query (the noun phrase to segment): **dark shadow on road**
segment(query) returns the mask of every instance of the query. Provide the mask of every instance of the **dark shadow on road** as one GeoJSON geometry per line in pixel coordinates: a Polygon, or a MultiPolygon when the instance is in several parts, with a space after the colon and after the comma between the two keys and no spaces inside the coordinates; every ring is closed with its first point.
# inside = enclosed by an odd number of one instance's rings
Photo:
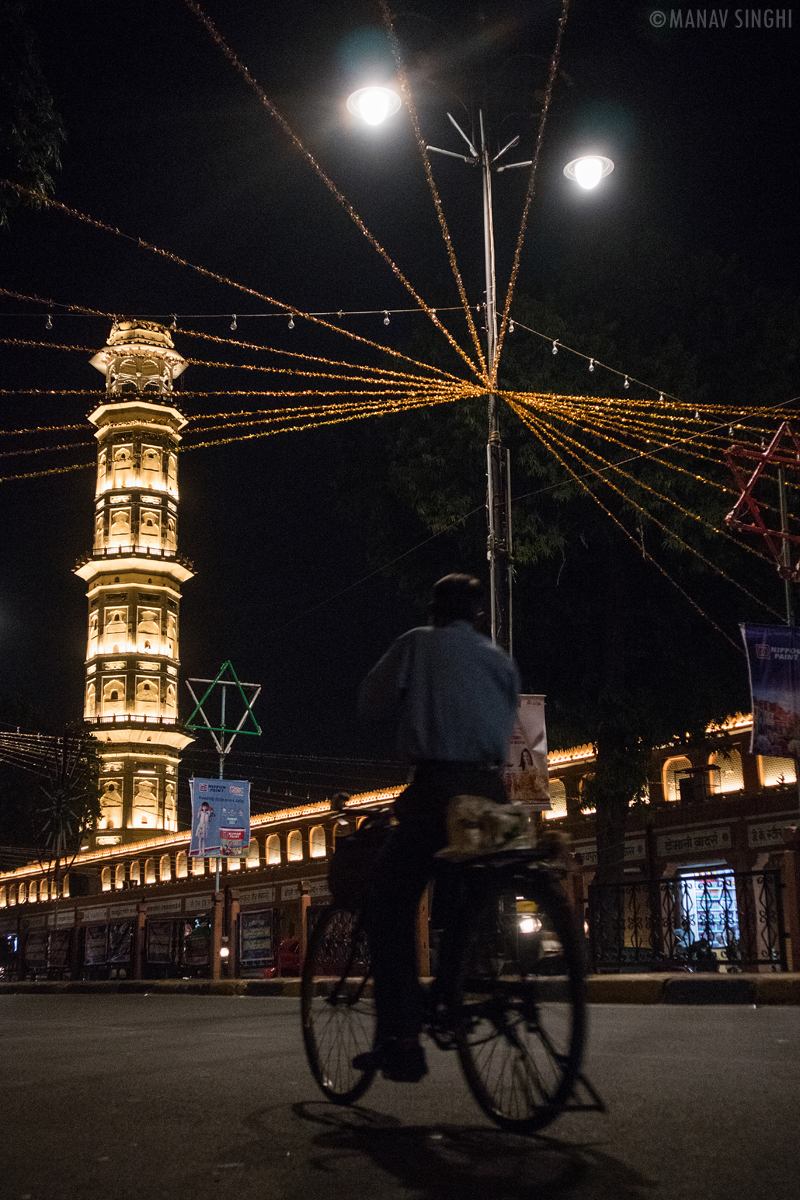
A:
{"type": "Polygon", "coordinates": [[[308,1166],[335,1178],[341,1167],[352,1171],[354,1157],[364,1156],[422,1200],[460,1199],[472,1200],[544,1200],[570,1197],[576,1200],[645,1200],[657,1185],[614,1158],[593,1147],[574,1145],[543,1136],[526,1138],[481,1126],[408,1126],[391,1117],[360,1107],[342,1109],[320,1102],[294,1104],[292,1111],[303,1121],[318,1126],[308,1166]]]}

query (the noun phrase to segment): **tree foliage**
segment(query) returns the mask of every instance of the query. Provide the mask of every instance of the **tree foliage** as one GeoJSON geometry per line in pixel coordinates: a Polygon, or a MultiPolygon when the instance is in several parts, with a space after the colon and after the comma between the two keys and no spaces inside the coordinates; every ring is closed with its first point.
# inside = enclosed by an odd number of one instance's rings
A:
{"type": "MultiPolygon", "coordinates": [[[[60,168],[60,154],[65,135],[61,119],[57,112],[37,55],[37,42],[27,16],[29,5],[22,0],[0,0],[0,40],[3,50],[0,60],[0,177],[22,186],[43,198],[51,194],[54,187],[53,173],[60,168]]],[[[0,226],[8,223],[8,211],[17,202],[9,193],[0,193],[0,226]]]]}

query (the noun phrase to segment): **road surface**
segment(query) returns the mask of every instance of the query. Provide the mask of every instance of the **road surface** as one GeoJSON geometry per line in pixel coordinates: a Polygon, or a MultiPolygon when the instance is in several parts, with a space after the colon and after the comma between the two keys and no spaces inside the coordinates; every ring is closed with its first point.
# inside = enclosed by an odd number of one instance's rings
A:
{"type": "Polygon", "coordinates": [[[0,1194],[4,1200],[396,1200],[574,1200],[796,1200],[800,1192],[800,1009],[793,1007],[596,1006],[592,1009],[587,1073],[608,1104],[607,1114],[566,1114],[542,1136],[527,1140],[499,1132],[484,1119],[464,1087],[455,1056],[429,1049],[430,1075],[418,1086],[376,1082],[355,1110],[333,1108],[318,1094],[305,1066],[299,1033],[297,1000],[281,998],[172,996],[52,996],[0,995],[2,1142],[0,1194]]]}

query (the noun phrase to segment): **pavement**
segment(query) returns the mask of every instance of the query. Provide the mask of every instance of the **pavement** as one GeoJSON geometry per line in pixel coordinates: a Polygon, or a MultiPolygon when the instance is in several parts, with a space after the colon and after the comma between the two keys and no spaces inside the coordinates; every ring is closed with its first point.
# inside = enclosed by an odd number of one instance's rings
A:
{"type": "MultiPolygon", "coordinates": [[[[720,974],[643,974],[632,975],[595,975],[586,979],[586,998],[592,1004],[786,1005],[800,1005],[800,973],[720,974]]],[[[71,981],[25,981],[10,983],[0,982],[0,994],[143,994],[294,997],[300,996],[300,978],[280,978],[265,980],[228,980],[212,981],[207,979],[71,981]]]]}
{"type": "Polygon", "coordinates": [[[192,995],[158,988],[147,994],[107,994],[97,987],[89,994],[0,993],[0,1094],[3,1106],[0,1176],[1,1200],[354,1200],[641,1200],[795,1200],[800,1174],[798,1127],[800,1023],[792,1005],[592,1004],[586,1073],[605,1101],[606,1113],[565,1113],[540,1137],[523,1138],[497,1131],[481,1114],[463,1083],[455,1054],[429,1049],[430,1074],[418,1085],[395,1085],[378,1079],[356,1108],[335,1108],[318,1093],[303,1058],[297,999],[249,995],[192,995]]]}

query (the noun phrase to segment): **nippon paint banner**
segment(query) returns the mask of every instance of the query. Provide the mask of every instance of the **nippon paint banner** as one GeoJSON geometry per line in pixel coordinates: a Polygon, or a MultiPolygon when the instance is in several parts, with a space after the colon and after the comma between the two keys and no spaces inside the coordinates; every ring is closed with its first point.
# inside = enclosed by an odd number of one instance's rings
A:
{"type": "Polygon", "coordinates": [[[549,792],[549,780],[547,764],[547,743],[545,721],[545,697],[541,695],[520,695],[518,699],[518,713],[514,729],[508,744],[507,762],[502,776],[511,801],[521,802],[534,811],[548,811],[552,808],[549,792]]]}
{"type": "Polygon", "coordinates": [[[768,626],[741,624],[741,629],[748,661],[753,717],[751,752],[766,756],[796,758],[800,757],[800,630],[790,626],[768,626]]]}
{"type": "Polygon", "coordinates": [[[191,778],[190,783],[192,806],[192,835],[189,855],[195,857],[239,857],[248,853],[250,838],[250,781],[191,778]]]}

